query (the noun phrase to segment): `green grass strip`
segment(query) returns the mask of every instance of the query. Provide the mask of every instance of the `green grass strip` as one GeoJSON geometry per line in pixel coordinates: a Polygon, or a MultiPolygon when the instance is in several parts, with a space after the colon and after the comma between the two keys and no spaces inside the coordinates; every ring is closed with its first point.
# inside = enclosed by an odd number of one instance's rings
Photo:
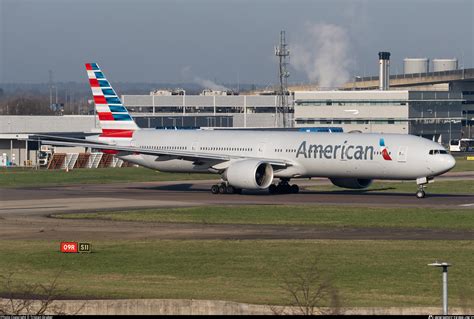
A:
{"type": "Polygon", "coordinates": [[[466,209],[390,208],[382,208],[303,205],[298,206],[274,205],[252,205],[250,206],[209,206],[186,208],[170,208],[109,212],[62,214],[52,215],[61,218],[86,219],[103,219],[119,221],[130,221],[176,223],[229,224],[261,224],[284,225],[299,225],[333,227],[376,227],[399,228],[424,228],[470,230],[474,230],[474,215],[472,210],[466,209]]]}
{"type": "Polygon", "coordinates": [[[98,184],[115,183],[138,182],[165,181],[198,180],[218,179],[218,175],[208,174],[167,173],[154,171],[150,169],[139,167],[129,167],[127,168],[109,168],[87,169],[75,169],[68,172],[64,170],[55,170],[13,169],[0,169],[0,188],[23,187],[38,187],[71,184],[98,184]]]}
{"type": "Polygon", "coordinates": [[[452,154],[454,157],[455,155],[456,165],[456,166],[450,171],[455,172],[474,171],[474,160],[467,160],[467,156],[456,156],[456,154],[452,154]]]}

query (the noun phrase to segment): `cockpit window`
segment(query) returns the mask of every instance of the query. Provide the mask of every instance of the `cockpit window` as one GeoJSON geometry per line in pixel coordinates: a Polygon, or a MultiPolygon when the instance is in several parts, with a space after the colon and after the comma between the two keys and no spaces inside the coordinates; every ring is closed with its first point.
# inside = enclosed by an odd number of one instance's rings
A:
{"type": "Polygon", "coordinates": [[[430,155],[441,154],[447,154],[449,153],[445,150],[441,150],[437,149],[439,150],[430,150],[429,153],[430,155]]]}

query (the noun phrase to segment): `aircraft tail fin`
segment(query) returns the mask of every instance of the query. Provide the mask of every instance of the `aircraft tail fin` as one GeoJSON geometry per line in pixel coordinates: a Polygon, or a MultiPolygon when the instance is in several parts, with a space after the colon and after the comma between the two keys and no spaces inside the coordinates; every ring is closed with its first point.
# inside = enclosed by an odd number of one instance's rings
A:
{"type": "Polygon", "coordinates": [[[122,104],[121,100],[105,77],[104,73],[102,72],[97,63],[87,63],[85,64],[92,92],[97,113],[102,131],[100,138],[131,139],[133,135],[133,132],[140,129],[130,115],[127,110],[122,104]]]}

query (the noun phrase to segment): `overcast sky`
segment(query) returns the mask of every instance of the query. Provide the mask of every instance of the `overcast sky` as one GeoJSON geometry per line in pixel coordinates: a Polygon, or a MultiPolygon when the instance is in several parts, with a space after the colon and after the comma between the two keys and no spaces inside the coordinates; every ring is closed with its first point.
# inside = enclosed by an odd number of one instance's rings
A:
{"type": "Polygon", "coordinates": [[[244,83],[269,84],[277,82],[277,60],[274,54],[274,46],[278,43],[280,30],[285,30],[291,53],[290,82],[321,81],[333,86],[356,75],[375,75],[378,67],[377,53],[382,50],[391,51],[391,74],[402,73],[404,57],[458,58],[461,66],[474,67],[474,0],[425,1],[417,0],[394,1],[366,0],[343,1],[267,0],[158,0],[154,1],[136,0],[0,0],[0,83],[20,82],[35,83],[48,81],[48,70],[53,70],[56,81],[85,81],[84,62],[97,61],[111,81],[180,83],[209,80],[221,83],[244,83]]]}

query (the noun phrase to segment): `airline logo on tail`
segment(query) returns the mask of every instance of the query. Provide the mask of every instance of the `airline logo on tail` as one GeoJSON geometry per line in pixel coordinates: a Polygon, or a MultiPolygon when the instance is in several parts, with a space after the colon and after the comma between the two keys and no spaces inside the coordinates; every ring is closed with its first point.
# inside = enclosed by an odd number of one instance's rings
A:
{"type": "Polygon", "coordinates": [[[380,138],[380,143],[379,141],[380,146],[380,150],[384,159],[387,160],[391,161],[393,159],[390,156],[386,146],[383,138],[380,138]]]}
{"type": "Polygon", "coordinates": [[[120,99],[105,77],[105,76],[96,63],[87,63],[85,64],[97,112],[102,130],[100,137],[117,138],[132,138],[134,131],[139,129],[126,109],[123,105],[120,99]]]}

